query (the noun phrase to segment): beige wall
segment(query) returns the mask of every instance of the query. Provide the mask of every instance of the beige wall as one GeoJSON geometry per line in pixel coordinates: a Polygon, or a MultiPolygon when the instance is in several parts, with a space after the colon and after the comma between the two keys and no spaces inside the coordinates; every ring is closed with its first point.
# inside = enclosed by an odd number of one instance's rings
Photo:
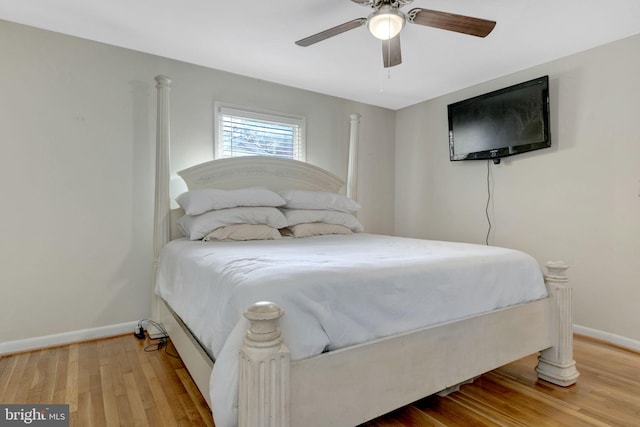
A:
{"type": "Polygon", "coordinates": [[[574,320],[577,325],[640,341],[640,262],[640,131],[640,35],[533,68],[404,109],[397,113],[396,130],[396,195],[395,230],[397,234],[429,238],[484,243],[487,224],[485,217],[487,162],[450,162],[448,157],[447,120],[446,106],[450,103],[546,74],[550,76],[553,147],[503,160],[503,164],[492,167],[494,193],[491,208],[494,226],[490,244],[523,249],[542,261],[562,258],[571,266],[569,272],[574,288],[574,320]]]}
{"type": "Polygon", "coordinates": [[[0,113],[1,127],[0,186],[2,197],[0,261],[0,343],[10,341],[118,324],[145,318],[150,314],[155,123],[155,74],[166,74],[172,78],[172,168],[173,172],[213,157],[213,102],[219,101],[305,116],[307,120],[308,161],[346,178],[349,112],[362,113],[359,200],[365,209],[361,219],[369,232],[392,233],[393,211],[395,112],[388,110],[209,69],[141,53],[0,21],[0,113]]]}

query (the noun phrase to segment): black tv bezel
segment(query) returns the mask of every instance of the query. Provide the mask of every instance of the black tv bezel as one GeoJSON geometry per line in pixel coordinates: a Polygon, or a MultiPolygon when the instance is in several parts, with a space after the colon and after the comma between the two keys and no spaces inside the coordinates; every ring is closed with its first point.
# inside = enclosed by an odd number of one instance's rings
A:
{"type": "Polygon", "coordinates": [[[447,105],[448,115],[449,139],[449,149],[450,161],[479,160],[490,160],[494,159],[497,163],[501,158],[545,148],[551,147],[550,117],[549,98],[549,76],[543,76],[534,79],[470,98],[447,105]],[[455,136],[453,127],[452,112],[454,108],[464,104],[468,104],[491,98],[506,93],[513,92],[524,88],[541,85],[541,93],[543,98],[542,109],[544,140],[533,143],[519,144],[510,146],[456,155],[454,154],[455,142],[455,136]]]}

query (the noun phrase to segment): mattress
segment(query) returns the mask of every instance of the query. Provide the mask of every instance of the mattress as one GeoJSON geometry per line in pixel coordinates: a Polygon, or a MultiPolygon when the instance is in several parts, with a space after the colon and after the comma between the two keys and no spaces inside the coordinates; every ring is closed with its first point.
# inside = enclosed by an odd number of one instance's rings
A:
{"type": "Polygon", "coordinates": [[[546,297],[546,290],[541,270],[535,259],[521,251],[471,244],[434,241],[359,233],[351,235],[318,236],[309,238],[235,242],[225,241],[211,242],[175,240],[166,245],[160,256],[155,292],[166,301],[204,345],[209,348],[215,360],[210,387],[215,422],[218,427],[235,426],[237,418],[237,375],[238,353],[248,325],[242,314],[253,302],[268,300],[276,303],[286,311],[279,324],[293,360],[299,359],[379,338],[546,297]]]}

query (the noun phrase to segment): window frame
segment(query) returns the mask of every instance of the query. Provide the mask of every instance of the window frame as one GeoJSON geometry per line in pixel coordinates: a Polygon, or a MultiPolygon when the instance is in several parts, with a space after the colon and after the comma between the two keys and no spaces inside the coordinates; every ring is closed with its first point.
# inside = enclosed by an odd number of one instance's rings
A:
{"type": "MultiPolygon", "coordinates": [[[[225,116],[231,115],[258,121],[269,122],[286,125],[297,126],[298,130],[297,134],[298,142],[294,141],[294,152],[292,159],[306,162],[306,118],[302,116],[246,107],[222,102],[214,101],[214,159],[234,157],[242,157],[240,156],[223,156],[223,147],[221,119],[225,116]]],[[[291,158],[284,156],[277,156],[263,155],[267,157],[291,158]]]]}

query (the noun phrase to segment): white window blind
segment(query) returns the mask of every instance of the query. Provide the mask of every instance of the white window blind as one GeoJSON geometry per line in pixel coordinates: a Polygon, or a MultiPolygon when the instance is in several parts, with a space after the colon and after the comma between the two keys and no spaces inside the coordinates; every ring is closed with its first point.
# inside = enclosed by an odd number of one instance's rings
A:
{"type": "Polygon", "coordinates": [[[301,117],[285,116],[268,113],[243,110],[226,106],[216,105],[215,109],[217,115],[216,122],[217,128],[215,146],[215,158],[221,158],[254,155],[283,157],[298,160],[305,161],[305,119],[301,117]]]}

